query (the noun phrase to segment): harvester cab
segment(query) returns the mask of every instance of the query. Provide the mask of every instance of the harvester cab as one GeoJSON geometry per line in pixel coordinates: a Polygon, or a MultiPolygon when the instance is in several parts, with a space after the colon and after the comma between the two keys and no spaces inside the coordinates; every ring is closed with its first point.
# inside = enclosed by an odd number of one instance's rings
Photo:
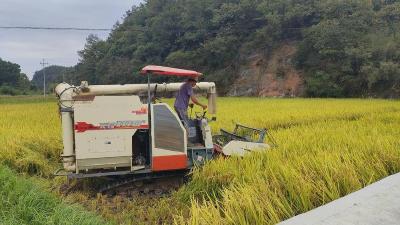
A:
{"type": "MultiPolygon", "coordinates": [[[[184,174],[195,165],[201,165],[212,158],[215,151],[211,129],[205,111],[190,120],[186,128],[175,112],[168,104],[156,101],[156,92],[175,92],[180,89],[181,83],[172,83],[154,84],[150,82],[153,75],[175,76],[182,77],[197,77],[203,75],[195,71],[157,66],[146,66],[141,70],[140,74],[147,76],[148,84],[104,85],[90,85],[86,82],[82,82],[80,86],[73,86],[66,83],[59,84],[55,90],[59,99],[63,136],[64,151],[62,155],[63,169],[56,172],[56,175],[64,175],[70,178],[77,178],[111,176],[129,176],[131,180],[150,179],[184,174]]],[[[213,82],[198,82],[194,90],[206,93],[208,102],[208,114],[216,115],[216,88],[213,82]]],[[[218,147],[225,148],[225,153],[233,154],[226,146],[230,148],[254,149],[268,147],[258,142],[257,146],[251,145],[251,140],[244,140],[229,147],[230,142],[238,140],[232,140],[218,147]]]]}

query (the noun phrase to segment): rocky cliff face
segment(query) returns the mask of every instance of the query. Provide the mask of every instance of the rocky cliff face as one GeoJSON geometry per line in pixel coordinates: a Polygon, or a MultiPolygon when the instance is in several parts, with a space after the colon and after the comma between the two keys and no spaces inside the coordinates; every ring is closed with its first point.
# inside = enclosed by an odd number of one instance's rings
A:
{"type": "Polygon", "coordinates": [[[239,70],[239,76],[228,93],[229,96],[258,96],[265,97],[278,96],[282,97],[289,96],[293,97],[302,95],[303,91],[303,80],[301,71],[296,70],[292,63],[292,59],[296,53],[296,49],[293,44],[283,44],[282,46],[276,49],[267,57],[262,54],[255,54],[249,57],[248,58],[248,62],[241,66],[239,70]]]}

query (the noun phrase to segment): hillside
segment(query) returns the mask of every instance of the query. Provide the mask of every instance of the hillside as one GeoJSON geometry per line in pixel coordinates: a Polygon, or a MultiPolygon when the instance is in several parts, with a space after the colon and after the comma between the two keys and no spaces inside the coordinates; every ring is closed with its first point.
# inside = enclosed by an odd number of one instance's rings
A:
{"type": "MultiPolygon", "coordinates": [[[[92,35],[88,37],[85,48],[80,53],[80,62],[74,67],[75,71],[71,76],[73,81],[87,80],[92,84],[127,83],[143,82],[143,78],[137,76],[137,71],[146,64],[154,64],[195,69],[205,73],[205,80],[217,82],[220,94],[237,95],[278,96],[345,97],[398,97],[400,93],[400,43],[398,37],[400,14],[400,1],[345,1],[281,0],[277,1],[265,0],[206,0],[202,1],[190,0],[148,0],[143,4],[128,11],[122,23],[116,24],[108,40],[102,40],[92,35]]],[[[162,77],[155,81],[165,81],[162,77]]]]}
{"type": "Polygon", "coordinates": [[[297,51],[294,43],[284,43],[272,52],[270,57],[266,58],[261,54],[255,54],[249,57],[246,64],[240,67],[238,77],[232,85],[227,95],[232,96],[259,96],[266,97],[279,96],[283,97],[285,96],[289,97],[300,96],[304,94],[304,81],[302,72],[296,69],[292,63],[293,59],[297,51]]]}
{"type": "Polygon", "coordinates": [[[45,67],[45,68],[35,72],[31,81],[32,85],[33,85],[40,90],[43,90],[43,81],[44,71],[46,75],[46,87],[47,91],[51,91],[57,84],[67,80],[66,79],[67,74],[70,68],[68,67],[61,66],[55,65],[50,65],[52,66],[45,67]]]}

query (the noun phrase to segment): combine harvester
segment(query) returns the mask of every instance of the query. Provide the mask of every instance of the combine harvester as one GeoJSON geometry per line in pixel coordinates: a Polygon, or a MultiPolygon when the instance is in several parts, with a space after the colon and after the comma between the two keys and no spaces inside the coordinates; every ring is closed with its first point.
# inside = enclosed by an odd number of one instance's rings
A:
{"type": "MultiPolygon", "coordinates": [[[[104,85],[90,85],[86,82],[82,82],[80,86],[72,86],[66,83],[59,84],[55,90],[59,100],[61,116],[64,149],[62,155],[63,169],[56,171],[55,175],[67,176],[69,179],[76,178],[105,177],[113,180],[105,186],[100,188],[99,192],[104,192],[123,186],[128,186],[136,182],[168,177],[184,177],[194,166],[203,164],[218,154],[229,155],[235,154],[243,156],[247,152],[255,150],[264,150],[270,147],[263,142],[267,134],[266,130],[261,130],[239,125],[231,133],[221,129],[221,134],[213,137],[208,123],[213,120],[206,117],[206,112],[196,113],[196,117],[190,119],[188,128],[185,127],[173,109],[165,103],[157,102],[157,92],[175,92],[180,89],[181,83],[150,84],[151,75],[161,75],[183,77],[197,77],[203,74],[193,71],[157,66],[145,66],[140,73],[148,77],[148,84],[104,85]]],[[[195,90],[207,93],[209,114],[216,115],[216,85],[211,82],[199,82],[195,90]]]]}

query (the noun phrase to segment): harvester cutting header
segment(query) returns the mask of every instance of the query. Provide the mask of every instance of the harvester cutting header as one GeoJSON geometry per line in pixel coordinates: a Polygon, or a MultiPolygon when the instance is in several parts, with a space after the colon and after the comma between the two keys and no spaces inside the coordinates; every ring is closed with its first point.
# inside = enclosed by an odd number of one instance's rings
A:
{"type": "MultiPolygon", "coordinates": [[[[217,153],[242,155],[246,152],[256,149],[266,149],[269,145],[263,144],[266,131],[237,125],[233,133],[222,130],[222,134],[213,138],[209,124],[210,120],[206,118],[206,111],[196,114],[196,118],[188,118],[186,122],[166,103],[156,102],[156,92],[176,92],[180,90],[182,83],[172,83],[154,84],[150,83],[152,75],[178,76],[188,78],[197,78],[203,74],[195,71],[156,66],[146,66],[141,70],[140,74],[148,76],[148,84],[104,85],[90,85],[84,81],[78,86],[72,86],[66,83],[59,84],[55,90],[59,99],[63,133],[64,150],[62,155],[63,171],[59,170],[56,174],[76,178],[110,176],[129,176],[133,179],[149,179],[172,175],[186,171],[196,165],[201,165],[212,158],[217,153]]],[[[212,82],[198,82],[195,91],[206,93],[208,102],[208,114],[216,115],[216,85],[212,82]]]]}

